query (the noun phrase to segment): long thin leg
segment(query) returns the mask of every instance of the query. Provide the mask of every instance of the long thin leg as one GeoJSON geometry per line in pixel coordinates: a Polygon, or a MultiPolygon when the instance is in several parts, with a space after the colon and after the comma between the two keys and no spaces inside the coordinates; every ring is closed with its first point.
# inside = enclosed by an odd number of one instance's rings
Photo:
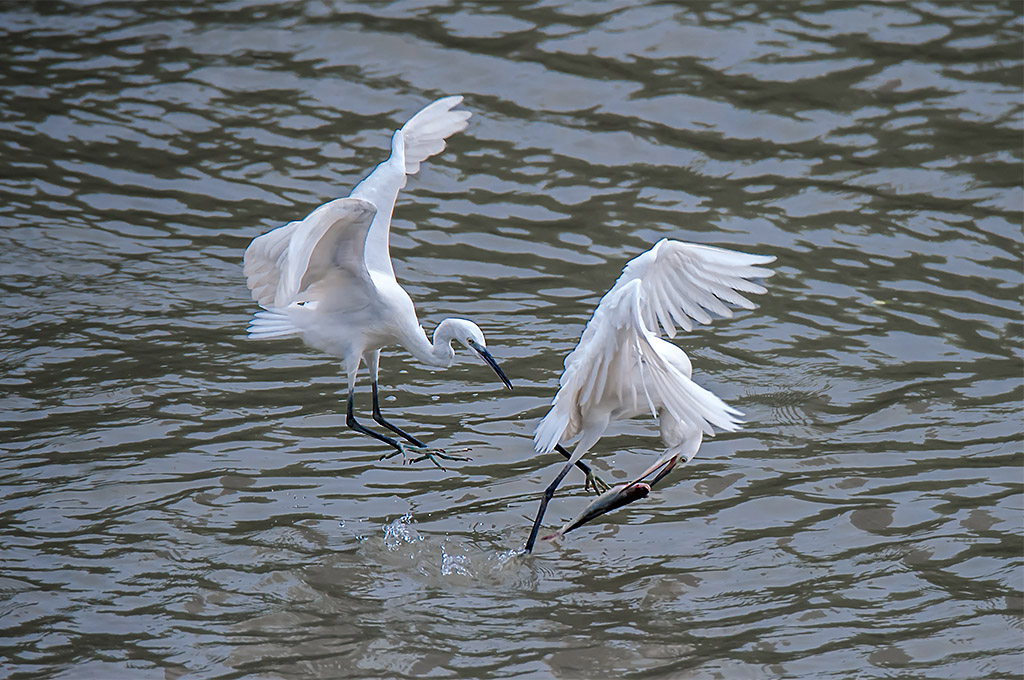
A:
{"type": "MultiPolygon", "coordinates": [[[[593,472],[592,468],[581,460],[578,460],[575,465],[586,474],[586,479],[584,489],[588,490],[592,489],[598,495],[611,488],[611,487],[593,472]]],[[[555,449],[568,460],[573,456],[560,444],[556,444],[555,449]]]]}
{"type": "Polygon", "coordinates": [[[361,433],[375,438],[395,448],[397,453],[401,453],[405,458],[406,450],[402,443],[392,438],[372,430],[362,425],[355,419],[354,412],[354,385],[349,387],[347,402],[347,418],[346,423],[349,428],[361,433]]]}
{"type": "Polygon", "coordinates": [[[546,508],[558,486],[574,465],[571,458],[552,482],[546,489],[542,497],[536,518],[525,546],[525,551],[528,553],[532,552],[546,508]]]}
{"type": "MultiPolygon", "coordinates": [[[[380,349],[366,351],[362,355],[362,361],[366,364],[369,374],[372,390],[372,416],[373,420],[395,433],[403,437],[413,445],[420,448],[425,448],[425,444],[416,438],[384,419],[381,413],[379,404],[378,383],[380,349]]],[[[406,457],[406,450],[404,446],[396,446],[396,452],[382,456],[381,460],[393,457],[401,453],[404,461],[406,457]]],[[[388,437],[382,436],[374,433],[375,436],[383,441],[398,441],[388,437]]]]}
{"type": "MultiPolygon", "coordinates": [[[[450,455],[441,449],[428,449],[427,445],[415,437],[385,419],[381,412],[379,403],[378,375],[380,350],[364,352],[362,359],[367,365],[371,379],[373,406],[372,417],[378,423],[404,438],[420,450],[421,456],[413,460],[414,463],[429,459],[438,469],[447,470],[438,462],[437,458],[456,461],[467,461],[472,459],[465,457],[450,455]]],[[[398,454],[397,452],[381,457],[388,458],[398,454]]],[[[405,447],[398,450],[405,456],[405,447]]]]}
{"type": "Polygon", "coordinates": [[[426,447],[426,444],[410,434],[404,431],[397,426],[384,419],[379,407],[378,384],[376,380],[371,382],[372,390],[372,418],[379,424],[387,428],[393,432],[401,436],[414,445],[420,447],[426,447]]]}

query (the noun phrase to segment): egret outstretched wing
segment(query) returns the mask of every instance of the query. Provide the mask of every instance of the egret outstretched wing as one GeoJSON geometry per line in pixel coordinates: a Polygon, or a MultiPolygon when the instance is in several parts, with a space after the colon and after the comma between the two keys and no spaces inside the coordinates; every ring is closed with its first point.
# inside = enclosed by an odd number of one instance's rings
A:
{"type": "MultiPolygon", "coordinates": [[[[720,398],[690,380],[690,364],[682,350],[659,338],[646,327],[642,312],[649,304],[640,279],[633,279],[615,287],[602,298],[579,343],[566,359],[564,371],[551,409],[539,424],[534,438],[535,448],[540,452],[551,451],[559,442],[568,440],[586,428],[588,418],[600,413],[605,418],[629,417],[646,411],[657,417],[665,412],[687,428],[713,435],[715,427],[729,431],[737,429],[740,412],[728,406],[720,398]]],[[[592,434],[599,437],[604,428],[600,423],[593,423],[598,429],[592,434]]],[[[586,452],[578,447],[573,459],[586,452]]]]}
{"type": "Polygon", "coordinates": [[[369,200],[377,206],[378,212],[371,229],[366,250],[367,266],[373,270],[394,276],[389,250],[389,233],[392,214],[399,190],[405,186],[407,175],[417,173],[421,162],[445,149],[447,137],[466,128],[471,114],[466,110],[451,110],[463,101],[463,96],[450,96],[435,101],[422,109],[392,135],[392,154],[353,189],[349,196],[369,200]]]}
{"type": "MultiPolygon", "coordinates": [[[[277,306],[277,295],[282,272],[286,266],[289,244],[294,233],[302,221],[293,221],[253,239],[243,255],[243,271],[253,298],[262,308],[269,309],[277,306]]],[[[288,301],[282,301],[281,306],[287,305],[288,301]]]]}
{"type": "Polygon", "coordinates": [[[322,288],[333,289],[354,285],[371,285],[363,255],[368,232],[377,211],[371,202],[355,198],[340,198],[320,206],[302,220],[289,223],[254,240],[244,254],[244,271],[255,300],[265,308],[283,308],[292,303],[318,299],[322,288]]]}
{"type": "MultiPolygon", "coordinates": [[[[348,197],[367,201],[376,208],[365,248],[359,247],[366,268],[393,276],[388,244],[391,217],[399,189],[405,186],[407,174],[416,174],[421,162],[446,148],[445,138],[467,127],[470,112],[451,110],[463,101],[461,96],[451,96],[437,100],[423,108],[392,136],[392,154],[353,189],[348,197]]],[[[303,220],[291,222],[254,239],[246,250],[244,258],[244,272],[254,300],[265,309],[284,307],[295,301],[294,296],[313,281],[305,270],[311,250],[316,243],[309,235],[316,229],[313,222],[325,217],[324,209],[337,203],[332,201],[314,211],[303,220]]]]}
{"type": "Polygon", "coordinates": [[[740,293],[763,294],[767,289],[749,279],[770,277],[774,271],[760,266],[773,262],[776,257],[749,254],[707,246],[663,239],[649,250],[629,262],[608,295],[633,280],[640,280],[643,288],[641,312],[646,326],[654,332],[660,327],[668,337],[675,337],[676,325],[690,332],[694,322],[705,324],[712,322],[712,314],[728,318],[733,315],[726,302],[745,309],[756,307],[740,293]]]}
{"type": "Polygon", "coordinates": [[[451,110],[463,101],[463,96],[457,95],[438,99],[422,109],[401,128],[405,145],[405,174],[417,174],[421,162],[445,149],[447,137],[466,128],[471,114],[468,110],[451,110]]]}

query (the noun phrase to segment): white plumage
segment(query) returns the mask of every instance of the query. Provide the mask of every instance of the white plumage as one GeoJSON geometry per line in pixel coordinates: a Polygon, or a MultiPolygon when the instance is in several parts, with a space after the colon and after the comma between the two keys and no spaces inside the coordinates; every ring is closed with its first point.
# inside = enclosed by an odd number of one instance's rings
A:
{"type": "Polygon", "coordinates": [[[692,364],[683,350],[658,337],[658,329],[673,338],[677,326],[689,331],[694,323],[707,324],[716,316],[732,317],[728,303],[749,310],[755,306],[741,293],[762,294],[767,289],[750,279],[766,278],[774,273],[763,266],[776,258],[663,239],[648,251],[629,262],[610,291],[601,299],[576,348],[568,355],[552,407],[538,425],[533,441],[538,452],[546,453],[580,436],[564,471],[546,492],[526,549],[531,550],[546,505],[568,467],[581,459],[598,441],[612,421],[647,414],[657,418],[667,450],[662,460],[675,456],[687,462],[696,454],[704,435],[713,436],[716,429],[730,431],[738,429],[740,412],[691,380],[692,364]]]}
{"type": "MultiPolygon", "coordinates": [[[[483,332],[470,320],[449,318],[438,324],[431,343],[420,325],[411,299],[395,278],[389,251],[390,221],[399,190],[405,186],[407,175],[417,173],[421,162],[446,148],[445,138],[465,128],[471,113],[453,108],[463,101],[460,95],[440,99],[423,108],[392,136],[391,155],[346,196],[321,205],[301,220],[288,223],[254,239],[244,253],[244,272],[254,300],[264,309],[255,313],[247,331],[252,339],[269,339],[300,335],[307,344],[341,358],[348,377],[348,426],[385,442],[404,454],[405,446],[393,438],[368,429],[357,422],[353,414],[353,397],[359,365],[365,361],[371,376],[374,420],[420,448],[424,444],[384,419],[379,412],[377,379],[380,349],[387,344],[400,344],[419,360],[431,366],[448,367],[454,358],[453,339],[476,351],[510,389],[512,385],[487,351],[483,332]]],[[[436,451],[423,453],[436,464],[435,456],[450,457],[436,451]]]]}
{"type": "MultiPolygon", "coordinates": [[[[421,162],[446,148],[445,138],[467,127],[471,112],[452,109],[463,101],[461,96],[450,96],[438,100],[423,108],[392,135],[392,154],[349,192],[349,198],[367,200],[375,211],[362,255],[367,269],[394,276],[389,249],[390,222],[398,193],[406,184],[407,175],[417,173],[421,162]]],[[[295,286],[304,274],[310,252],[335,218],[357,219],[366,208],[346,207],[346,199],[337,199],[319,207],[303,220],[291,222],[253,240],[244,255],[244,272],[254,300],[264,308],[282,308],[295,301],[316,297],[308,293],[299,298],[295,286]]]]}

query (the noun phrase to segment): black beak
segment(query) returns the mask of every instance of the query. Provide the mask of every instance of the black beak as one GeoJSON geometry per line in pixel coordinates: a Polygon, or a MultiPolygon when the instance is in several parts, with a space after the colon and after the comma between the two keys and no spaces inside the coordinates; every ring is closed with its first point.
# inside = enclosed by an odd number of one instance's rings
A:
{"type": "MultiPolygon", "coordinates": [[[[649,486],[653,488],[656,484],[672,470],[679,460],[678,456],[672,456],[669,460],[662,464],[662,468],[657,473],[655,477],[649,482],[649,486]]],[[[652,472],[658,469],[656,468],[652,472]]]]}
{"type": "Polygon", "coordinates": [[[480,347],[475,343],[471,346],[480,356],[483,361],[492,369],[508,389],[513,389],[512,383],[510,381],[506,376],[495,360],[486,348],[480,347]]]}

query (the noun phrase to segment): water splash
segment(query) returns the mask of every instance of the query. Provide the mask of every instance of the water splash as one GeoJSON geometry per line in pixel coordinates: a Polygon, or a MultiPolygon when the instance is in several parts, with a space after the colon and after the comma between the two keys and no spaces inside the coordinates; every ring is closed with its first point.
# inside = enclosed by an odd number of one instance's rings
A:
{"type": "Polygon", "coordinates": [[[384,527],[384,544],[389,551],[395,552],[400,550],[405,546],[421,542],[423,539],[412,525],[411,527],[412,517],[411,513],[407,513],[384,527]]]}
{"type": "Polygon", "coordinates": [[[444,576],[450,576],[455,575],[473,578],[475,576],[472,569],[472,563],[469,555],[459,554],[454,554],[446,551],[443,544],[441,547],[441,574],[444,576]]]}
{"type": "Polygon", "coordinates": [[[519,558],[524,554],[521,548],[508,549],[496,547],[483,536],[462,536],[421,534],[415,527],[416,521],[410,512],[380,526],[384,537],[365,541],[363,555],[365,560],[378,561],[406,574],[428,582],[433,585],[518,583],[525,586],[533,583],[536,577],[531,568],[524,568],[524,562],[519,558]]]}

